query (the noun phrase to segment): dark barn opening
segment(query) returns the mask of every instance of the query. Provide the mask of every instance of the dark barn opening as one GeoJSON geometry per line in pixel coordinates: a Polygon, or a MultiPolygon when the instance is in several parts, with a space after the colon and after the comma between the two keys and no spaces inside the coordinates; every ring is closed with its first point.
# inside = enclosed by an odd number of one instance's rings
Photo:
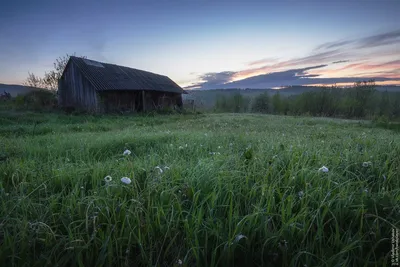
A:
{"type": "Polygon", "coordinates": [[[182,108],[182,94],[186,93],[182,88],[166,76],[131,68],[71,56],[59,81],[59,89],[58,94],[59,106],[66,109],[78,109],[93,112],[113,112],[136,111],[136,112],[167,109],[182,108]]]}

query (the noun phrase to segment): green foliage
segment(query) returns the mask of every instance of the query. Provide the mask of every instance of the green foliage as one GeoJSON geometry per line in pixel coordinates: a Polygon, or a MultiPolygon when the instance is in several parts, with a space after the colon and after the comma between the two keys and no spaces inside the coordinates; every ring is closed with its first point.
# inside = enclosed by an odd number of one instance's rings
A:
{"type": "MultiPolygon", "coordinates": [[[[286,115],[300,115],[350,118],[363,118],[372,119],[380,116],[384,116],[391,120],[400,120],[400,93],[378,92],[375,89],[375,85],[373,81],[355,83],[353,87],[344,89],[333,87],[329,88],[325,87],[318,91],[312,91],[286,97],[281,95],[279,91],[271,96],[266,93],[254,97],[250,111],[256,113],[266,113],[286,115]]],[[[217,98],[216,110],[226,112],[234,112],[235,106],[229,98],[221,96],[217,98]]]]}
{"type": "Polygon", "coordinates": [[[255,97],[251,108],[252,112],[259,113],[269,113],[270,111],[270,98],[268,94],[269,93],[264,93],[257,96],[255,97]]]}
{"type": "Polygon", "coordinates": [[[226,97],[221,95],[217,95],[216,100],[215,111],[220,112],[232,112],[236,113],[243,112],[247,112],[249,111],[250,103],[250,99],[242,96],[240,93],[236,93],[230,97],[226,97]]]}
{"type": "Polygon", "coordinates": [[[57,105],[57,97],[54,91],[46,90],[36,90],[28,93],[24,95],[19,95],[13,99],[13,103],[16,110],[29,110],[44,111],[48,111],[56,109],[57,105]]]}
{"type": "Polygon", "coordinates": [[[399,212],[400,186],[400,136],[389,130],[374,127],[371,123],[336,119],[240,114],[126,116],[101,115],[69,116],[64,114],[1,112],[0,117],[0,266],[179,266],[231,266],[390,266],[391,230],[400,224],[399,212]],[[119,180],[125,176],[133,180],[128,186],[119,180]],[[322,166],[328,167],[330,172],[322,173],[317,170],[322,166]],[[121,154],[128,148],[132,153],[126,157],[121,154]],[[113,181],[107,182],[103,179],[109,174],[113,181]]]}

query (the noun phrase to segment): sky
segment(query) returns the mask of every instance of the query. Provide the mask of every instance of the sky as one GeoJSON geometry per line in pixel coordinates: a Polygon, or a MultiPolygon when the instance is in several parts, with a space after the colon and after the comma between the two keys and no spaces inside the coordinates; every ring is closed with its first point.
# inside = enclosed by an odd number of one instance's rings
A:
{"type": "Polygon", "coordinates": [[[277,1],[171,0],[123,1],[83,0],[77,1],[16,0],[0,2],[0,83],[13,84],[22,84],[30,72],[40,76],[51,69],[56,58],[68,54],[82,55],[94,60],[121,65],[167,75],[179,85],[188,89],[245,88],[267,88],[294,85],[346,84],[361,80],[374,79],[377,84],[400,84],[400,0],[373,0],[277,1]]]}

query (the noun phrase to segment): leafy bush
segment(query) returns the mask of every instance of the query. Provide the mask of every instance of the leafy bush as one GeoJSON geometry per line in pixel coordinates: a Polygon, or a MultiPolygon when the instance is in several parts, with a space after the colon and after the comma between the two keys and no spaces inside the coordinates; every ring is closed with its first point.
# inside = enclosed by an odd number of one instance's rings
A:
{"type": "Polygon", "coordinates": [[[57,100],[56,93],[52,91],[48,90],[36,90],[28,93],[24,95],[18,95],[18,96],[14,98],[14,104],[17,109],[36,110],[36,111],[51,110],[55,109],[57,106],[57,100]]]}
{"type": "Polygon", "coordinates": [[[268,93],[264,93],[256,97],[255,98],[254,100],[251,108],[252,112],[261,113],[268,113],[270,110],[270,103],[269,105],[270,99],[268,93]]]}

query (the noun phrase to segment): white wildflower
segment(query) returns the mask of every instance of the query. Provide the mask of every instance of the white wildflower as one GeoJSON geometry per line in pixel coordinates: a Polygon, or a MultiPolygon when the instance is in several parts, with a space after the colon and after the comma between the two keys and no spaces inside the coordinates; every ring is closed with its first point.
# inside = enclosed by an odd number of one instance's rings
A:
{"type": "Polygon", "coordinates": [[[157,166],[154,168],[158,170],[161,175],[163,172],[162,168],[158,166],[157,166]]]}
{"type": "Polygon", "coordinates": [[[326,166],[322,166],[321,169],[320,167],[318,171],[326,173],[330,171],[329,170],[326,166]]]}
{"type": "Polygon", "coordinates": [[[127,151],[126,149],[123,153],[124,156],[129,156],[131,153],[131,151],[127,149],[127,151]]]}
{"type": "Polygon", "coordinates": [[[122,183],[126,184],[130,184],[131,183],[131,179],[127,177],[122,177],[121,180],[122,183]]]}
{"type": "Polygon", "coordinates": [[[183,263],[181,259],[178,259],[177,263],[178,265],[182,265],[183,263]]]}
{"type": "Polygon", "coordinates": [[[241,234],[237,235],[235,238],[235,242],[239,242],[240,240],[244,238],[247,239],[247,237],[245,235],[241,234]]]}
{"type": "Polygon", "coordinates": [[[368,167],[372,165],[373,164],[369,161],[367,162],[363,162],[362,165],[364,167],[368,167]]]}
{"type": "Polygon", "coordinates": [[[179,149],[182,150],[183,148],[183,146],[179,146],[179,149]]]}
{"type": "Polygon", "coordinates": [[[106,175],[108,176],[104,177],[104,181],[107,183],[112,181],[112,177],[110,175],[106,175]]]}
{"type": "Polygon", "coordinates": [[[223,147],[219,146],[218,145],[218,149],[221,149],[223,147]]]}
{"type": "Polygon", "coordinates": [[[303,191],[299,191],[301,192],[298,192],[298,196],[300,199],[304,196],[304,192],[303,191]]]}

